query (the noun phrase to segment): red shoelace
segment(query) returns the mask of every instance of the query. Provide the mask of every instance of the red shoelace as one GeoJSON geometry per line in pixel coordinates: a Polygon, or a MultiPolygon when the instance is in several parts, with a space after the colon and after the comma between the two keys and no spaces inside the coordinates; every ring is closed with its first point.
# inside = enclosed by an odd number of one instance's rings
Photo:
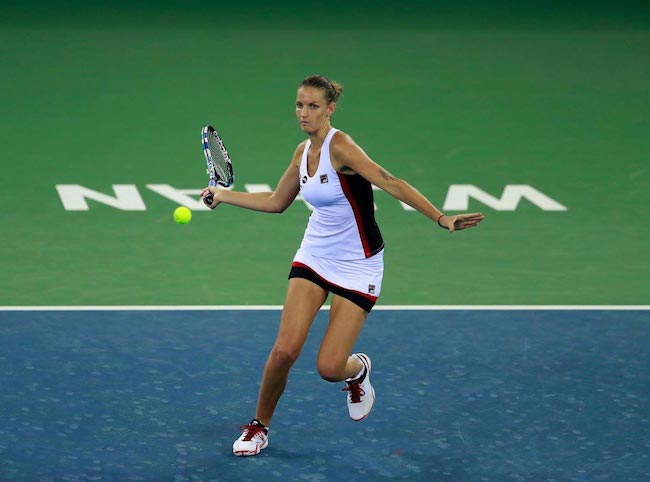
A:
{"type": "Polygon", "coordinates": [[[250,441],[256,435],[260,434],[265,435],[262,427],[255,425],[247,424],[249,425],[242,425],[240,428],[244,433],[243,441],[250,441]]]}
{"type": "Polygon", "coordinates": [[[348,383],[348,385],[341,390],[350,392],[351,403],[360,403],[361,401],[360,397],[365,395],[365,391],[360,387],[359,383],[348,383]]]}

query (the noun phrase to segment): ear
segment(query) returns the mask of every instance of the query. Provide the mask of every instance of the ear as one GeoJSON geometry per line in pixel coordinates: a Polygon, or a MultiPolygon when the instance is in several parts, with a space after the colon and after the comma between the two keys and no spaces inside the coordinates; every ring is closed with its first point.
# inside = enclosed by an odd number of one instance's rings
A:
{"type": "Polygon", "coordinates": [[[333,102],[329,104],[327,108],[327,116],[330,117],[333,115],[336,109],[336,102],[333,102]]]}

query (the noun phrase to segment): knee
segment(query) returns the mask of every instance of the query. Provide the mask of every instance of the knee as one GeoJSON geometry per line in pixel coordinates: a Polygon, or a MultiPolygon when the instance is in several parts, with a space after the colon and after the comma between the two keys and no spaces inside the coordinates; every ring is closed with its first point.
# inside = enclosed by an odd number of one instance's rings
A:
{"type": "Polygon", "coordinates": [[[289,347],[285,347],[277,346],[272,349],[269,358],[269,363],[273,366],[279,368],[290,368],[295,362],[298,358],[300,354],[300,349],[296,349],[289,347]]]}
{"type": "Polygon", "coordinates": [[[319,360],[317,363],[317,370],[321,378],[327,381],[332,382],[337,382],[345,379],[345,376],[343,375],[344,367],[337,363],[330,361],[323,361],[319,360]]]}

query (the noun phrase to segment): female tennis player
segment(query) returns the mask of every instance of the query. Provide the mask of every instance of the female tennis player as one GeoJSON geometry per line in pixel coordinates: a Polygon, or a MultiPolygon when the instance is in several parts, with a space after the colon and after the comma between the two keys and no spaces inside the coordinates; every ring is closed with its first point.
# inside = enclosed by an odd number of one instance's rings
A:
{"type": "Polygon", "coordinates": [[[453,231],[476,226],[484,217],[479,213],[449,216],[442,213],[420,193],[403,180],[396,178],[375,162],[345,133],[332,127],[331,120],[342,92],[341,86],[322,76],[310,76],[302,81],[297,91],[296,113],[301,129],[309,138],[298,145],[287,169],[273,192],[255,193],[238,192],[211,187],[202,190],[202,198],[211,192],[214,197],[210,208],[225,203],[257,211],[279,213],[289,207],[299,193],[314,208],[289,273],[289,284],[277,337],[266,363],[259,393],[255,418],[242,428],[242,435],[234,442],[233,453],[239,456],[255,455],[268,446],[269,428],[274,411],[286,385],[290,369],[300,354],[313,320],[328,296],[332,292],[328,326],[317,355],[317,370],[322,378],[331,382],[346,382],[348,414],[352,420],[359,421],[367,417],[374,404],[375,392],[370,382],[371,362],[369,355],[351,352],[366,318],[380,295],[383,275],[383,240],[374,216],[373,184],[414,208],[442,228],[453,231]]]}

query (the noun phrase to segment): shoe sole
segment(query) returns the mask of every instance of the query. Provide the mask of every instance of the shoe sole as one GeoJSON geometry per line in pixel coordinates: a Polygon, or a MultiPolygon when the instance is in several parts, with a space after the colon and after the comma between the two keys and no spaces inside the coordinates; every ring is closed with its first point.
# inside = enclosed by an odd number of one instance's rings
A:
{"type": "MultiPolygon", "coordinates": [[[[369,357],[363,353],[357,353],[356,355],[363,360],[364,364],[367,368],[367,375],[366,375],[368,382],[371,372],[371,368],[372,364],[369,357]]],[[[375,391],[371,384],[372,392],[372,403],[369,411],[362,417],[357,419],[350,417],[351,420],[356,421],[361,421],[368,417],[372,411],[374,407],[375,397],[375,391]]]]}

